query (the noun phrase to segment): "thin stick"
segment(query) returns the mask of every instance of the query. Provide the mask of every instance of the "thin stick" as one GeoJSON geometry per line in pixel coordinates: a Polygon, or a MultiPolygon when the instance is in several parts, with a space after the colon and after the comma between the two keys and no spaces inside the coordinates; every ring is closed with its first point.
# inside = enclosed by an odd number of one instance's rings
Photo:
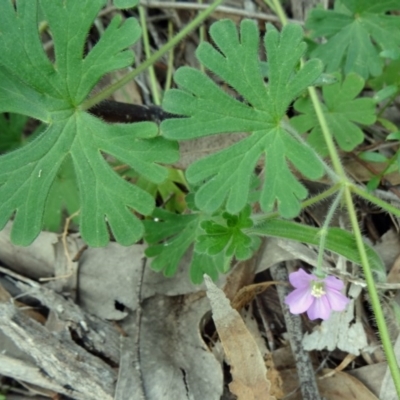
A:
{"type": "MultiPolygon", "coordinates": [[[[277,285],[277,290],[283,313],[291,347],[296,363],[301,392],[303,399],[321,400],[315,376],[315,374],[309,354],[304,348],[302,342],[303,336],[301,318],[300,316],[291,314],[288,307],[285,303],[284,300],[290,290],[286,285],[277,285]]],[[[285,263],[280,263],[270,267],[271,275],[274,280],[288,282],[288,275],[285,263]]]]}
{"type": "Polygon", "coordinates": [[[136,321],[136,330],[134,340],[135,345],[133,346],[136,350],[135,368],[138,372],[138,375],[140,379],[140,391],[143,395],[143,400],[145,397],[145,390],[142,373],[141,364],[140,346],[141,332],[142,308],[141,304],[142,300],[142,289],[144,276],[144,272],[146,267],[147,259],[145,256],[142,260],[142,265],[141,272],[139,280],[137,284],[137,298],[136,321]]]}
{"type": "MultiPolygon", "coordinates": [[[[199,10],[207,9],[208,5],[206,4],[194,3],[190,3],[162,1],[152,1],[141,0],[140,3],[141,5],[149,8],[172,9],[177,9],[198,11],[199,10]]],[[[226,6],[218,6],[214,12],[218,12],[226,14],[234,15],[257,20],[272,22],[281,22],[277,16],[263,13],[259,12],[253,12],[226,6]]],[[[304,25],[304,21],[294,20],[289,20],[289,22],[295,23],[300,25],[304,25]]]]}

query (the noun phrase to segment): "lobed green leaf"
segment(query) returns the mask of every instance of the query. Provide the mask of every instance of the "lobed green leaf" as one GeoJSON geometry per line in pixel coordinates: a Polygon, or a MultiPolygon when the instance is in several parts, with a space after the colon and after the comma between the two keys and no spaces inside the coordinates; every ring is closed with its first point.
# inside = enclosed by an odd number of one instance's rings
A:
{"type": "Polygon", "coordinates": [[[324,10],[316,7],[310,11],[306,24],[306,28],[312,31],[312,38],[323,37],[327,39],[326,43],[319,45],[310,55],[319,58],[326,64],[328,72],[336,72],[342,67],[345,75],[352,72],[356,73],[365,79],[371,76],[377,76],[381,74],[385,59],[379,57],[380,52],[387,50],[391,51],[400,45],[400,17],[386,14],[392,10],[398,10],[400,3],[396,0],[364,0],[360,1],[350,0],[335,0],[335,10],[324,10]]]}
{"type": "MultiPolygon", "coordinates": [[[[160,209],[155,209],[152,218],[144,221],[146,232],[145,240],[150,244],[146,251],[146,255],[153,258],[151,262],[151,267],[157,271],[163,271],[166,276],[173,276],[185,254],[191,250],[200,229],[200,224],[203,218],[200,213],[190,214],[176,214],[160,209]]],[[[197,284],[202,282],[204,273],[206,273],[214,279],[217,279],[219,272],[224,272],[224,266],[225,264],[223,254],[211,255],[192,251],[190,265],[190,275],[192,282],[197,284]]]]}
{"type": "Polygon", "coordinates": [[[202,72],[186,67],[180,68],[174,76],[179,88],[168,91],[165,96],[163,106],[166,111],[187,117],[170,119],[162,122],[161,130],[166,138],[185,140],[220,133],[249,132],[248,137],[223,150],[196,162],[187,169],[188,182],[201,186],[196,195],[196,206],[210,214],[226,203],[226,210],[234,215],[244,208],[248,201],[252,173],[260,158],[265,157],[266,174],[260,198],[261,209],[269,212],[276,204],[282,216],[291,218],[297,215],[300,209],[300,201],[307,196],[307,191],[295,177],[289,166],[289,161],[305,176],[314,179],[323,174],[323,168],[315,154],[284,129],[282,123],[288,106],[298,95],[317,80],[322,72],[319,60],[310,60],[302,69],[298,69],[299,61],[305,50],[300,27],[293,25],[286,26],[281,33],[269,24],[264,44],[268,55],[268,84],[264,82],[263,73],[259,57],[259,33],[254,21],[242,20],[239,34],[232,21],[224,20],[212,25],[210,34],[218,50],[208,43],[202,43],[195,53],[201,63],[237,91],[244,101],[240,101],[226,93],[202,72]]]}
{"type": "Polygon", "coordinates": [[[239,260],[245,260],[250,258],[260,243],[253,237],[246,235],[242,230],[252,226],[253,222],[250,218],[251,210],[251,206],[246,206],[244,210],[237,216],[227,213],[223,213],[221,223],[211,220],[207,220],[201,223],[201,227],[206,233],[198,236],[195,251],[202,253],[206,253],[212,256],[224,252],[226,258],[232,259],[234,257],[239,260]]]}
{"type": "Polygon", "coordinates": [[[154,200],[148,193],[120,178],[105,160],[108,154],[127,164],[147,178],[157,183],[166,179],[167,171],[155,162],[169,163],[178,157],[176,144],[159,137],[157,126],[151,123],[109,125],[81,110],[80,106],[101,78],[108,72],[131,65],[134,56],[128,48],[140,37],[140,29],[136,20],[130,17],[124,21],[118,16],[113,19],[93,48],[85,55],[85,42],[90,28],[100,9],[106,4],[106,0],[68,0],[64,1],[44,0],[20,0],[16,2],[5,0],[0,3],[0,34],[0,112],[14,112],[38,119],[47,124],[47,129],[24,147],[0,157],[0,230],[4,227],[8,219],[15,214],[11,238],[15,244],[26,245],[32,242],[42,228],[44,209],[48,195],[60,167],[67,158],[71,158],[79,192],[81,237],[91,246],[104,246],[109,240],[108,224],[117,241],[125,245],[132,244],[143,235],[143,225],[132,211],[148,215],[153,211],[154,200]],[[49,59],[43,49],[38,30],[39,6],[47,22],[54,42],[54,63],[49,59]]]}
{"type": "MultiPolygon", "coordinates": [[[[337,82],[322,88],[324,104],[322,105],[326,120],[330,129],[340,148],[346,151],[351,151],[364,140],[364,134],[359,125],[371,125],[376,121],[375,106],[374,100],[370,98],[355,98],[360,94],[364,87],[365,82],[361,77],[355,74],[351,73],[342,81],[340,74],[334,74],[337,78],[337,82]]],[[[294,105],[295,110],[302,114],[291,118],[291,125],[300,133],[304,133],[310,131],[308,138],[308,142],[323,155],[327,155],[327,150],[320,125],[310,98],[301,98],[296,101],[294,105]]]]}

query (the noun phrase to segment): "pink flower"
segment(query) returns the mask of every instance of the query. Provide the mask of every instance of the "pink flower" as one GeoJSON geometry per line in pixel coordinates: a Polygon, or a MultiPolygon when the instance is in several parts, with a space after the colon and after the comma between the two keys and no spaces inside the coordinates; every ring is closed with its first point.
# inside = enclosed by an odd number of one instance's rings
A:
{"type": "Polygon", "coordinates": [[[324,278],[319,278],[313,274],[307,274],[304,270],[300,269],[296,272],[289,274],[289,280],[295,290],[286,297],[285,302],[289,307],[292,314],[300,314],[306,311],[309,318],[312,320],[319,318],[326,320],[329,319],[331,311],[343,311],[346,307],[349,301],[341,292],[344,286],[343,282],[338,278],[331,276],[324,278]]]}

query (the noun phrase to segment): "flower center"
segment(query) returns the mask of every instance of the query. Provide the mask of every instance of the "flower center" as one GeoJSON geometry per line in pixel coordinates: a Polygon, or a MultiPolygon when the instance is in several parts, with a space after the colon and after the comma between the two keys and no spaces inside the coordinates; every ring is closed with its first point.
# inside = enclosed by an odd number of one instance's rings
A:
{"type": "Polygon", "coordinates": [[[327,293],[325,291],[325,286],[324,282],[313,281],[312,284],[311,295],[317,298],[319,298],[327,293]]]}

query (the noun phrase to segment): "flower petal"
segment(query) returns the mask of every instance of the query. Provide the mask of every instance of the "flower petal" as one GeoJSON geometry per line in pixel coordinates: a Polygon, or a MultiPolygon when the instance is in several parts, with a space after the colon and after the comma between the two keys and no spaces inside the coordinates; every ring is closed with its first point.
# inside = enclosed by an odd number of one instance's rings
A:
{"type": "Polygon", "coordinates": [[[343,281],[333,276],[329,276],[324,279],[325,285],[328,290],[330,289],[334,289],[335,290],[340,291],[343,289],[344,285],[343,281]]]}
{"type": "Polygon", "coordinates": [[[319,298],[315,298],[314,302],[312,304],[307,311],[307,314],[311,321],[319,318],[326,320],[329,319],[331,312],[331,308],[328,299],[325,297],[327,296],[323,296],[319,298]]]}
{"type": "Polygon", "coordinates": [[[314,280],[317,280],[317,277],[315,275],[306,273],[302,268],[297,271],[289,274],[289,280],[293,287],[298,288],[309,288],[310,286],[310,282],[314,280]]]}
{"type": "Polygon", "coordinates": [[[346,307],[350,300],[344,295],[339,291],[335,290],[329,290],[329,288],[326,292],[326,295],[325,295],[329,302],[331,309],[335,311],[343,311],[346,307]]]}
{"type": "Polygon", "coordinates": [[[292,314],[300,314],[308,310],[315,298],[311,294],[311,289],[309,286],[307,289],[301,288],[303,289],[296,289],[292,292],[286,297],[285,302],[289,307],[292,314]]]}

